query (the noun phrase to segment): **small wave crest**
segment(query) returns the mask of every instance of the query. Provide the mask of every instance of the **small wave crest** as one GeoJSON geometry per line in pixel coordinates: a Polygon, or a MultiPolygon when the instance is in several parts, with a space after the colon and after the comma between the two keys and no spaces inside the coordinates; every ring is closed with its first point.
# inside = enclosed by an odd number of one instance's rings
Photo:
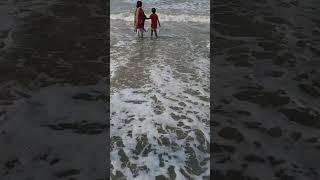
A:
{"type": "MultiPolygon", "coordinates": [[[[143,0],[144,7],[156,7],[162,9],[175,9],[197,11],[206,11],[210,9],[210,1],[208,0],[143,0]]],[[[135,4],[136,2],[136,0],[126,0],[124,1],[131,4],[135,4]]]]}
{"type": "MultiPolygon", "coordinates": [[[[205,23],[210,23],[210,18],[209,16],[191,15],[176,15],[162,14],[158,14],[160,22],[186,22],[205,23]]],[[[120,13],[118,14],[111,14],[110,17],[111,20],[118,20],[129,21],[133,21],[134,18],[132,14],[131,15],[127,13],[120,13]]]]}

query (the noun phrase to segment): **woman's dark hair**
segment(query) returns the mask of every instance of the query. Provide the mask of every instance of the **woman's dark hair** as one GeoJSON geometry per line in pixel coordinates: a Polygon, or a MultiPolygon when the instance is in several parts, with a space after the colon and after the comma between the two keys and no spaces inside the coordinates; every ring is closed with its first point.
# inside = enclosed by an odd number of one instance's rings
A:
{"type": "Polygon", "coordinates": [[[137,1],[136,7],[138,7],[136,8],[142,7],[142,2],[141,1],[137,1]]]}

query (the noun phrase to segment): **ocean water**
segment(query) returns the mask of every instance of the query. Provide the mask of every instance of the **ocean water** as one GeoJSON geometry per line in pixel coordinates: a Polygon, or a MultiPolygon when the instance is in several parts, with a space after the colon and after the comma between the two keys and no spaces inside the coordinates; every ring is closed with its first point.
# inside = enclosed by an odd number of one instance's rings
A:
{"type": "Polygon", "coordinates": [[[111,0],[110,24],[111,30],[110,34],[111,60],[110,64],[111,78],[111,108],[111,148],[110,157],[112,166],[111,171],[111,179],[209,179],[210,156],[209,152],[210,136],[209,118],[210,112],[210,88],[209,77],[210,61],[209,57],[210,35],[209,0],[185,1],[143,1],[143,8],[146,15],[150,15],[151,9],[156,7],[161,26],[158,30],[158,38],[150,38],[150,21],[146,20],[145,27],[149,31],[144,34],[144,38],[138,38],[133,31],[133,15],[136,1],[130,0],[111,0]]]}
{"type": "Polygon", "coordinates": [[[105,71],[107,63],[106,53],[104,49],[107,29],[106,20],[106,1],[95,1],[33,0],[5,0],[0,2],[0,128],[0,180],[25,179],[76,179],[80,180],[95,179],[104,179],[106,173],[105,148],[105,140],[108,134],[108,124],[106,120],[105,97],[106,83],[102,81],[106,76],[105,71]]]}

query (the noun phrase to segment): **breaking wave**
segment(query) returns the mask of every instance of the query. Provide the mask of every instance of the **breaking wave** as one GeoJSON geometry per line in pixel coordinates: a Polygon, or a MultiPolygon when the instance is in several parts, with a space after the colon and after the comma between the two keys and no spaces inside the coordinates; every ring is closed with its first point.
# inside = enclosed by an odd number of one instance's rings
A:
{"type": "MultiPolygon", "coordinates": [[[[209,16],[193,15],[178,15],[160,14],[160,13],[158,14],[160,22],[187,22],[202,23],[206,23],[206,24],[210,23],[210,18],[209,16]]],[[[118,14],[111,14],[110,17],[111,20],[115,20],[132,21],[134,20],[133,14],[125,13],[120,13],[118,14]]]]}

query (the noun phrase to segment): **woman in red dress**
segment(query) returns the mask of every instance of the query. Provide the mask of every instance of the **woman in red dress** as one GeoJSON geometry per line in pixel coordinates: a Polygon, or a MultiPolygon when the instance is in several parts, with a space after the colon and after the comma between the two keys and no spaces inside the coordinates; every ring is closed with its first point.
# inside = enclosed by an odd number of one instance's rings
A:
{"type": "Polygon", "coordinates": [[[148,19],[145,14],[142,8],[142,3],[141,1],[137,1],[136,9],[135,11],[134,18],[134,22],[135,32],[137,32],[139,37],[143,37],[143,31],[145,31],[144,27],[144,23],[145,19],[148,19]]]}

